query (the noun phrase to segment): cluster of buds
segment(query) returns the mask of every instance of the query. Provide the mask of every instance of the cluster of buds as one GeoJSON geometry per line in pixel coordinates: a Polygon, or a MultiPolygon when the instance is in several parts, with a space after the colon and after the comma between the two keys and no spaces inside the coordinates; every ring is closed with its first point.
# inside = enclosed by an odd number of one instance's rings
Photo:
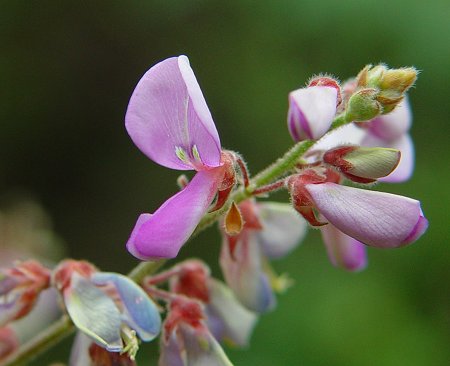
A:
{"type": "Polygon", "coordinates": [[[365,185],[377,182],[401,182],[410,178],[414,164],[414,150],[408,131],[411,124],[411,111],[405,93],[416,80],[417,72],[414,68],[388,69],[385,65],[369,66],[364,68],[355,79],[348,81],[341,89],[337,81],[331,82],[328,77],[317,78],[305,88],[292,92],[289,98],[288,127],[294,141],[323,138],[311,148],[297,166],[297,172],[285,179],[285,184],[290,193],[294,208],[314,227],[320,227],[332,263],[348,270],[362,270],[367,264],[365,245],[386,248],[403,246],[414,241],[426,230],[428,223],[421,210],[420,202],[404,197],[343,186],[347,181],[365,185]],[[318,85],[323,86],[319,97],[318,85]],[[333,126],[346,125],[338,129],[333,126]]]}

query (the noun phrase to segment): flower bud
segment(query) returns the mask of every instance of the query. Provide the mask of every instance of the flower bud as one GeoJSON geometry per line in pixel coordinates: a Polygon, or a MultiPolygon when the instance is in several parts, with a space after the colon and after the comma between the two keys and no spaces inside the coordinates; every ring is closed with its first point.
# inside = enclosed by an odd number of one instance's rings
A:
{"type": "Polygon", "coordinates": [[[407,68],[391,69],[382,64],[380,64],[374,67],[367,65],[359,74],[357,78],[357,83],[359,87],[364,87],[373,88],[379,91],[376,99],[382,106],[382,114],[388,113],[394,109],[403,98],[406,92],[414,83],[417,78],[417,70],[412,67],[407,68]]]}
{"type": "Polygon", "coordinates": [[[337,168],[350,180],[360,183],[372,183],[378,178],[384,177],[388,175],[396,168],[400,161],[401,154],[399,150],[388,148],[371,148],[355,146],[342,146],[327,151],[322,158],[324,162],[337,168]]]}
{"type": "Polygon", "coordinates": [[[377,100],[378,90],[371,88],[364,88],[354,93],[350,98],[347,105],[345,117],[347,121],[365,121],[373,119],[377,116],[382,112],[382,108],[380,104],[377,100]]]}
{"type": "Polygon", "coordinates": [[[312,78],[311,78],[308,84],[308,87],[319,86],[331,87],[336,89],[337,93],[337,105],[338,105],[342,102],[341,89],[338,81],[333,78],[326,76],[316,76],[312,78]]]}
{"type": "Polygon", "coordinates": [[[321,86],[311,86],[313,87],[304,88],[293,91],[289,95],[288,128],[291,135],[295,142],[307,139],[317,139],[321,137],[328,131],[335,116],[338,97],[338,91],[335,87],[321,86]]]}

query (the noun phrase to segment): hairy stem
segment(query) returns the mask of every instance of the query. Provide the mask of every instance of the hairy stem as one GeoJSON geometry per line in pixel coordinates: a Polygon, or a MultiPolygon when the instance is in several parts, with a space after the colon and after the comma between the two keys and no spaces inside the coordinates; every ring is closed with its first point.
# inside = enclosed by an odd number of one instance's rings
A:
{"type": "Polygon", "coordinates": [[[250,185],[248,189],[251,192],[256,189],[262,186],[269,184],[275,180],[280,178],[295,167],[301,157],[308,149],[312,147],[315,141],[309,140],[299,142],[295,145],[280,158],[274,163],[255,176],[251,181],[250,185]]]}

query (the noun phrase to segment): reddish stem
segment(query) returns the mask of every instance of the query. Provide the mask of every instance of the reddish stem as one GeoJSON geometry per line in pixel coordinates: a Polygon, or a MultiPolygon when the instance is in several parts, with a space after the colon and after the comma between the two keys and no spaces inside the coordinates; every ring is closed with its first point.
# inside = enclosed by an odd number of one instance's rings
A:
{"type": "Polygon", "coordinates": [[[163,290],[153,286],[144,286],[145,291],[152,297],[155,297],[162,300],[166,302],[170,302],[179,297],[179,295],[174,294],[170,292],[163,290]]]}
{"type": "Polygon", "coordinates": [[[245,189],[246,188],[249,186],[249,174],[245,163],[240,156],[236,156],[236,161],[240,169],[242,176],[245,189]]]}
{"type": "Polygon", "coordinates": [[[180,274],[183,270],[184,269],[180,266],[176,266],[168,270],[157,274],[157,275],[146,277],[143,282],[145,287],[146,286],[150,286],[164,282],[168,281],[172,276],[175,276],[180,274]]]}
{"type": "Polygon", "coordinates": [[[283,179],[270,184],[259,188],[253,191],[252,194],[255,195],[272,192],[277,190],[283,188],[285,184],[285,180],[283,179]]]}

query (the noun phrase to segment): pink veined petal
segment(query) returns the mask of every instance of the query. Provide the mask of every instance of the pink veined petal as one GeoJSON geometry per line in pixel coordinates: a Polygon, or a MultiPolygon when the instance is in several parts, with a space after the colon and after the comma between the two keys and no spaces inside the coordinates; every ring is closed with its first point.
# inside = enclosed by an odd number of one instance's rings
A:
{"type": "Polygon", "coordinates": [[[131,97],[125,118],[125,122],[128,133],[134,142],[143,153],[160,165],[179,170],[189,170],[194,168],[188,161],[196,161],[192,150],[195,146],[200,156],[201,161],[200,166],[211,167],[219,166],[221,150],[219,137],[210,112],[186,55],[167,59],[155,65],[146,72],[137,85],[131,97]],[[177,147],[183,149],[186,154],[188,162],[183,162],[176,154],[177,147]]]}
{"type": "Polygon", "coordinates": [[[318,209],[325,218],[338,229],[346,234],[367,245],[383,248],[391,248],[403,246],[410,243],[420,237],[425,231],[427,227],[427,222],[421,210],[419,201],[409,198],[392,194],[349,187],[331,183],[305,185],[318,209]]]}
{"type": "Polygon", "coordinates": [[[398,149],[401,153],[401,159],[399,165],[389,176],[377,179],[382,182],[394,183],[398,183],[406,181],[411,178],[414,168],[414,146],[410,135],[408,134],[402,136],[396,140],[389,142],[380,139],[368,133],[361,143],[362,146],[375,147],[384,147],[398,149]]]}
{"type": "Polygon", "coordinates": [[[336,112],[337,92],[336,88],[321,86],[314,86],[293,91],[289,95],[288,128],[291,134],[292,138],[296,141],[307,139],[317,139],[324,135],[330,127],[336,112]]]}
{"type": "Polygon", "coordinates": [[[371,134],[383,140],[388,141],[396,140],[409,131],[412,121],[412,114],[408,99],[405,97],[393,111],[387,114],[378,117],[364,124],[368,127],[371,134]]]}
{"type": "Polygon", "coordinates": [[[342,268],[349,271],[360,271],[366,268],[367,264],[367,259],[366,246],[355,239],[345,234],[339,230],[330,223],[321,227],[320,228],[323,240],[326,247],[328,256],[331,262],[334,266],[342,268]]]}
{"type": "Polygon", "coordinates": [[[220,167],[217,168],[198,172],[193,178],[187,187],[170,198],[153,214],[141,214],[136,224],[127,243],[127,249],[136,257],[143,260],[147,260],[161,258],[172,258],[176,257],[180,249],[190,236],[195,229],[201,218],[205,214],[215,195],[223,174],[223,169],[220,167]]]}
{"type": "Polygon", "coordinates": [[[293,209],[292,205],[283,203],[273,202],[257,203],[258,211],[258,216],[261,222],[263,230],[255,232],[266,256],[270,258],[279,258],[285,256],[294,249],[302,241],[306,234],[308,226],[305,220],[293,209]]]}

